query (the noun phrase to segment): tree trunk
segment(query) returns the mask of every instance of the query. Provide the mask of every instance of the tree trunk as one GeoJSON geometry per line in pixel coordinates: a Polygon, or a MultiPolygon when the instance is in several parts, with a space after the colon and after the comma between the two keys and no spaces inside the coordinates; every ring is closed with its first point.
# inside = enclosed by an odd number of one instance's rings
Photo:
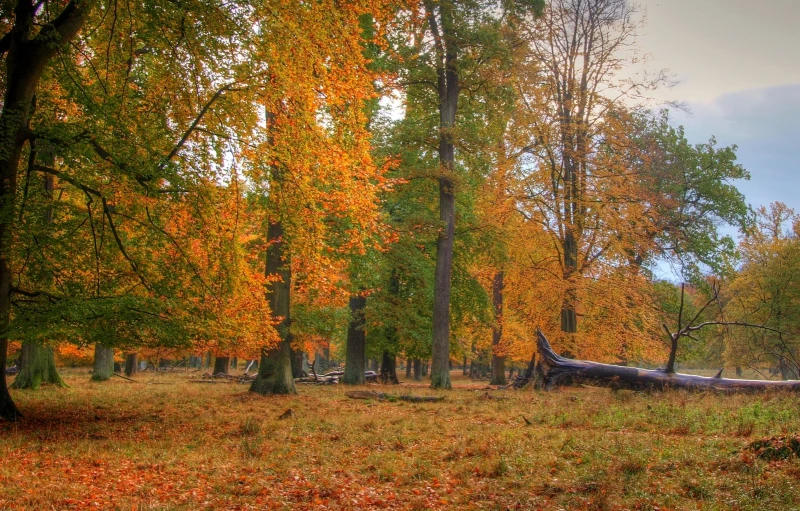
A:
{"type": "Polygon", "coordinates": [[[230,358],[227,356],[217,356],[215,359],[214,368],[211,374],[228,374],[230,365],[230,358]]]}
{"type": "Polygon", "coordinates": [[[545,336],[538,331],[538,352],[540,356],[539,370],[545,389],[550,390],[556,386],[565,385],[583,382],[610,386],[614,388],[663,390],[668,389],[712,390],[726,392],[735,392],[777,389],[800,392],[800,381],[747,380],[697,376],[676,373],[663,370],[648,370],[634,367],[618,366],[589,361],[568,359],[559,356],[554,352],[545,336]]]}
{"type": "Polygon", "coordinates": [[[496,354],[500,344],[502,336],[503,323],[503,298],[504,276],[503,271],[497,271],[494,276],[492,290],[492,300],[494,311],[494,321],[492,337],[492,345],[493,349],[492,356],[492,371],[490,384],[495,385],[506,385],[507,381],[505,375],[505,357],[496,354]]]}
{"type": "Polygon", "coordinates": [[[321,368],[322,371],[326,371],[330,368],[331,364],[330,363],[330,350],[329,346],[325,346],[323,349],[323,357],[324,357],[322,361],[321,368]]]}
{"type": "Polygon", "coordinates": [[[300,350],[296,350],[292,349],[291,352],[292,368],[292,372],[293,378],[301,378],[307,376],[304,372],[303,368],[304,362],[304,352],[300,350]]]}
{"type": "Polygon", "coordinates": [[[366,303],[366,297],[361,295],[350,296],[349,305],[351,316],[347,334],[346,356],[344,374],[342,379],[342,383],[354,385],[365,384],[366,353],[365,355],[366,341],[364,327],[365,323],[364,310],[366,303]]]}
{"type": "Polygon", "coordinates": [[[20,362],[20,371],[10,388],[19,389],[36,389],[43,383],[52,384],[61,387],[67,387],[58,373],[56,368],[53,348],[31,341],[26,341],[22,343],[22,354],[20,362]]]}
{"type": "Polygon", "coordinates": [[[421,359],[417,358],[415,358],[414,360],[413,358],[414,380],[417,381],[421,381],[422,379],[422,374],[421,369],[422,365],[421,363],[421,359]]]}
{"type": "Polygon", "coordinates": [[[210,351],[206,353],[204,368],[206,369],[210,369],[211,367],[212,354],[210,351]]]}
{"type": "Polygon", "coordinates": [[[107,381],[114,375],[114,349],[105,346],[99,343],[95,343],[95,350],[93,372],[91,379],[93,381],[107,381]]]}
{"type": "Polygon", "coordinates": [[[266,274],[272,278],[276,275],[280,279],[272,282],[268,285],[267,295],[273,319],[277,322],[276,328],[279,336],[279,341],[274,347],[262,350],[258,373],[249,390],[263,395],[282,394],[297,394],[292,374],[290,320],[290,303],[291,271],[288,251],[285,251],[285,242],[281,221],[269,223],[267,239],[268,243],[266,269],[266,274]]]}
{"type": "MultiPolygon", "coordinates": [[[[126,376],[130,377],[138,371],[138,353],[134,352],[126,353],[125,362],[125,367],[124,372],[126,376]]],[[[190,359],[194,359],[193,355],[190,359]]]]}
{"type": "Polygon", "coordinates": [[[437,83],[440,119],[439,146],[438,152],[441,174],[439,178],[439,207],[441,227],[437,239],[437,246],[434,287],[433,334],[431,387],[437,389],[452,389],[449,370],[450,348],[450,333],[449,322],[451,290],[451,278],[455,221],[455,167],[453,130],[455,123],[460,88],[457,64],[458,52],[453,40],[453,6],[450,1],[439,2],[439,11],[441,23],[437,22],[432,1],[426,4],[429,24],[441,50],[437,64],[437,83]]]}
{"type": "Polygon", "coordinates": [[[428,363],[423,363],[422,366],[422,375],[423,377],[428,376],[428,367],[429,369],[428,363]]]}
{"type": "Polygon", "coordinates": [[[387,351],[383,351],[380,373],[381,381],[384,383],[400,384],[396,374],[396,356],[387,351]]]}
{"type": "MultiPolygon", "coordinates": [[[[43,383],[53,384],[62,387],[66,387],[56,368],[53,348],[34,341],[22,341],[22,354],[20,360],[20,372],[12,385],[13,389],[36,389],[43,383]]],[[[54,177],[47,174],[44,178],[44,190],[46,195],[51,201],[44,214],[46,224],[53,224],[53,214],[52,199],[55,188],[54,177]]],[[[56,159],[50,150],[42,153],[42,158],[48,166],[53,167],[56,159]]],[[[37,155],[35,144],[31,143],[31,158],[35,159],[37,155]]]]}
{"type": "Polygon", "coordinates": [[[5,53],[5,90],[0,117],[0,333],[0,365],[3,369],[0,379],[0,418],[14,420],[20,415],[8,391],[5,369],[7,360],[8,338],[7,334],[10,321],[12,286],[11,253],[11,243],[14,236],[15,206],[19,162],[27,137],[22,135],[29,127],[32,100],[39,80],[47,64],[56,54],[60,46],[73,39],[83,24],[93,2],[70,1],[56,18],[41,27],[32,39],[34,17],[39,6],[28,0],[18,0],[14,9],[14,22],[9,32],[10,41],[5,53]]]}
{"type": "Polygon", "coordinates": [[[782,380],[794,380],[798,379],[797,370],[796,366],[790,361],[785,357],[781,357],[779,364],[779,369],[781,374],[782,380]]]}
{"type": "Polygon", "coordinates": [[[235,356],[231,358],[230,364],[230,368],[235,370],[238,369],[238,360],[235,356]]]}
{"type": "Polygon", "coordinates": [[[412,365],[413,363],[411,359],[406,359],[406,369],[405,367],[406,375],[406,379],[411,379],[412,373],[412,365]]]}

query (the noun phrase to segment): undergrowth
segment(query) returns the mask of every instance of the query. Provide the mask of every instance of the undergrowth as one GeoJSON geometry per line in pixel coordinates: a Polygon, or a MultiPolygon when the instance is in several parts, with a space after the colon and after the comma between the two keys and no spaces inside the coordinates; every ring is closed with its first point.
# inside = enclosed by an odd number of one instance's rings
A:
{"type": "MultiPolygon", "coordinates": [[[[800,508],[800,463],[794,449],[800,426],[797,397],[788,394],[724,395],[672,392],[647,394],[591,388],[564,389],[547,393],[528,390],[493,392],[508,399],[487,399],[484,385],[453,377],[455,390],[440,392],[448,399],[438,404],[347,399],[347,386],[300,386],[298,396],[263,397],[247,393],[247,385],[190,383],[189,373],[139,374],[137,384],[118,379],[102,383],[89,382],[85,371],[71,370],[64,373],[69,389],[47,388],[12,393],[25,417],[17,423],[0,423],[0,509],[296,509],[557,509],[616,510],[631,509],[776,510],[800,508]]],[[[422,384],[394,387],[369,385],[383,392],[435,395],[422,384]]]]}

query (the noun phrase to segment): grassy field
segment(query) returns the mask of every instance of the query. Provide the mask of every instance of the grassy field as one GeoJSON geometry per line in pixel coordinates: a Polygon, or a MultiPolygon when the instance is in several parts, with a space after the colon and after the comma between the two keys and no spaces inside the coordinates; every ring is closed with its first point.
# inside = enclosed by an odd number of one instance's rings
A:
{"type": "MultiPolygon", "coordinates": [[[[503,399],[488,399],[484,384],[464,380],[454,372],[456,390],[444,392],[445,402],[420,404],[347,399],[345,386],[301,386],[298,396],[266,398],[248,393],[246,385],[190,383],[188,373],[142,373],[134,384],[117,378],[105,383],[90,383],[86,369],[63,371],[70,388],[17,391],[13,394],[26,418],[18,423],[0,423],[0,509],[382,509],[630,509],[777,510],[800,509],[800,461],[793,453],[776,452],[762,457],[752,443],[770,437],[795,437],[800,431],[799,397],[783,394],[729,396],[676,392],[646,394],[595,388],[570,388],[548,393],[528,390],[488,392],[503,399]],[[293,413],[289,419],[278,419],[289,408],[293,413]]],[[[405,384],[392,388],[369,384],[365,389],[419,395],[433,394],[423,385],[405,384]]]]}

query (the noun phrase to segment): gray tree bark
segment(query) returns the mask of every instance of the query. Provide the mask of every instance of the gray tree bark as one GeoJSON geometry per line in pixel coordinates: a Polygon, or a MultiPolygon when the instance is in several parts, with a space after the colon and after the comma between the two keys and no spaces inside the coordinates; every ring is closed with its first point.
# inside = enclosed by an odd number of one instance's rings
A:
{"type": "Polygon", "coordinates": [[[251,385],[250,391],[264,395],[281,394],[297,394],[292,372],[290,321],[290,299],[291,273],[289,255],[285,248],[284,234],[282,224],[278,222],[270,222],[267,238],[269,246],[267,253],[266,273],[271,276],[278,275],[279,281],[270,282],[267,293],[273,317],[280,322],[276,325],[280,340],[277,345],[267,350],[263,348],[257,376],[251,385]]]}
{"type": "Polygon", "coordinates": [[[441,227],[437,239],[437,251],[434,282],[433,335],[431,380],[431,387],[437,389],[452,389],[449,370],[450,350],[450,330],[449,325],[453,247],[455,227],[455,166],[453,132],[455,123],[459,93],[459,78],[457,67],[458,52],[453,40],[453,5],[451,1],[444,0],[438,3],[439,18],[437,21],[435,4],[429,0],[425,4],[429,23],[437,50],[437,83],[440,119],[439,124],[440,129],[438,154],[441,174],[439,178],[439,203],[441,227]]]}
{"type": "Polygon", "coordinates": [[[365,383],[366,354],[366,339],[364,329],[365,322],[364,313],[364,308],[366,304],[366,297],[358,295],[350,296],[349,305],[351,319],[348,327],[345,366],[342,382],[346,384],[357,385],[365,383]]]}
{"type": "Polygon", "coordinates": [[[107,381],[114,375],[114,349],[105,346],[99,343],[95,344],[95,352],[93,370],[91,381],[107,381]]]}
{"type": "Polygon", "coordinates": [[[382,383],[400,384],[396,373],[396,356],[387,351],[383,351],[382,360],[380,370],[380,375],[382,383]]]}
{"type": "Polygon", "coordinates": [[[505,357],[497,355],[495,351],[498,347],[502,338],[503,323],[503,298],[504,276],[503,271],[499,271],[494,275],[492,290],[492,300],[494,311],[494,323],[492,337],[492,344],[493,348],[492,355],[492,371],[490,384],[495,385],[506,385],[507,381],[505,375],[505,357]]]}
{"type": "Polygon", "coordinates": [[[54,356],[54,349],[50,346],[46,346],[33,341],[22,342],[22,356],[20,362],[20,372],[11,386],[14,389],[36,389],[43,383],[55,385],[61,387],[67,387],[58,373],[56,368],[54,356]]]}
{"type": "MultiPolygon", "coordinates": [[[[125,357],[125,365],[124,372],[126,376],[131,377],[134,373],[138,372],[138,352],[128,352],[125,357]]],[[[190,358],[195,358],[194,356],[190,358]]]]}
{"type": "Polygon", "coordinates": [[[230,358],[227,356],[217,356],[215,359],[214,368],[211,374],[218,374],[220,373],[225,374],[229,374],[230,358]]]}
{"type": "Polygon", "coordinates": [[[20,414],[9,393],[5,373],[7,363],[8,331],[10,320],[12,288],[11,247],[15,226],[14,212],[17,190],[17,178],[22,150],[28,138],[25,134],[29,126],[32,100],[40,78],[46,66],[56,54],[61,46],[74,38],[84,23],[93,2],[73,0],[66,4],[60,15],[37,31],[34,28],[34,17],[39,6],[28,0],[18,0],[14,7],[14,21],[9,31],[0,40],[0,53],[4,54],[6,67],[2,108],[0,115],[0,368],[4,368],[0,375],[0,418],[15,420],[20,414]]]}

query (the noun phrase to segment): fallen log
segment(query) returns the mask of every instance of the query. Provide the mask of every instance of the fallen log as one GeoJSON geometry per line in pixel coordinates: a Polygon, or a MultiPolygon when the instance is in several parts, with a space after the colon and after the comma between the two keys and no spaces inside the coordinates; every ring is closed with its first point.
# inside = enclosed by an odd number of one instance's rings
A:
{"type": "Polygon", "coordinates": [[[569,359],[556,355],[547,339],[541,331],[537,331],[537,348],[540,358],[538,370],[545,389],[550,390],[557,386],[581,383],[598,384],[618,389],[642,390],[647,389],[661,390],[669,389],[711,390],[723,392],[740,392],[770,390],[800,391],[800,381],[743,380],[722,378],[720,372],[714,377],[707,377],[670,372],[658,369],[654,370],[605,364],[591,361],[569,359]]]}
{"type": "Polygon", "coordinates": [[[349,391],[344,394],[349,398],[354,399],[376,399],[382,401],[394,401],[419,402],[439,402],[444,400],[445,396],[422,396],[400,395],[395,395],[371,391],[349,391]]]}

